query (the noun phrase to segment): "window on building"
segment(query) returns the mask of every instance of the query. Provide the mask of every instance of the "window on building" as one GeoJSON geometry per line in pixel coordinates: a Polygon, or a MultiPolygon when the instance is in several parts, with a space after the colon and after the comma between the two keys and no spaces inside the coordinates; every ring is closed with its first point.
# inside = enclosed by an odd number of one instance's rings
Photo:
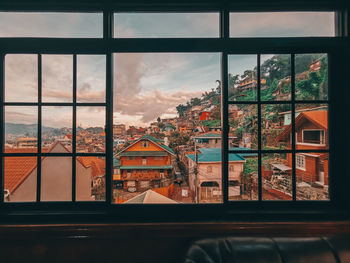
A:
{"type": "Polygon", "coordinates": [[[212,173],[213,171],[212,166],[207,166],[207,173],[212,173]]]}
{"type": "Polygon", "coordinates": [[[325,139],[324,137],[325,131],[323,130],[303,130],[303,141],[304,143],[319,144],[323,144],[325,143],[325,139]]]}
{"type": "Polygon", "coordinates": [[[305,170],[306,168],[305,156],[304,155],[296,154],[296,168],[300,169],[305,170]]]}

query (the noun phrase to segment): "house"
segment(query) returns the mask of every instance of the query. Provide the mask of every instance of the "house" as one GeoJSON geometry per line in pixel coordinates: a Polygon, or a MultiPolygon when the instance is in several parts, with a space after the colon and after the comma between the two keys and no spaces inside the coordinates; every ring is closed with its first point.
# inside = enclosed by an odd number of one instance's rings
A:
{"type": "MultiPolygon", "coordinates": [[[[22,156],[20,157],[6,157],[4,160],[4,178],[5,200],[17,202],[36,201],[37,160],[36,156],[22,156]]],[[[47,156],[42,158],[41,163],[41,201],[72,201],[72,157],[68,156],[47,156]]],[[[76,168],[76,200],[85,201],[92,200],[92,190],[95,177],[104,177],[105,171],[105,161],[95,157],[84,157],[77,157],[76,168]]],[[[68,149],[63,146],[60,142],[56,142],[50,149],[43,149],[43,152],[58,153],[69,153],[68,149]]],[[[22,150],[22,152],[28,152],[28,149],[12,149],[16,153],[22,150]]]]}
{"type": "Polygon", "coordinates": [[[130,192],[141,191],[162,186],[166,186],[166,183],[170,182],[169,177],[171,175],[173,168],[172,161],[172,157],[175,156],[173,150],[164,144],[163,141],[149,135],[144,135],[127,147],[116,154],[120,161],[120,168],[121,180],[123,180],[124,188],[130,192]]]}
{"type": "Polygon", "coordinates": [[[322,65],[322,63],[320,59],[319,60],[313,61],[309,66],[309,71],[319,71],[322,65]]]}
{"type": "Polygon", "coordinates": [[[200,120],[201,121],[208,120],[210,116],[211,112],[209,111],[203,110],[205,111],[201,111],[200,114],[199,118],[200,120]]]}
{"type": "MultiPolygon", "coordinates": [[[[220,201],[222,196],[221,149],[219,148],[200,148],[197,158],[197,176],[196,173],[196,158],[195,153],[187,154],[189,170],[189,183],[190,189],[194,191],[197,187],[198,193],[198,202],[213,202],[220,201]]],[[[229,154],[229,196],[233,197],[241,195],[241,175],[243,171],[243,167],[246,160],[239,154],[229,154]]]]}
{"type": "Polygon", "coordinates": [[[27,137],[23,138],[22,136],[22,138],[18,138],[16,141],[16,147],[19,148],[25,148],[29,147],[27,148],[37,147],[37,138],[27,137]]]}
{"type": "MultiPolygon", "coordinates": [[[[314,111],[305,111],[300,113],[295,120],[295,127],[296,149],[299,150],[321,150],[328,149],[328,122],[327,120],[328,110],[316,110],[314,111]]],[[[310,152],[306,153],[296,153],[296,174],[297,178],[305,182],[313,183],[317,183],[320,185],[328,185],[328,154],[324,153],[317,153],[310,152]]],[[[280,135],[275,139],[278,141],[283,141],[287,143],[287,150],[291,150],[291,135],[292,129],[291,125],[286,126],[280,135]]],[[[292,168],[292,154],[287,152],[287,165],[292,168]]]]}
{"type": "Polygon", "coordinates": [[[113,126],[113,134],[114,138],[116,136],[125,135],[126,133],[126,126],[123,124],[116,124],[114,125],[113,126]]]}
{"type": "MultiPolygon", "coordinates": [[[[257,80],[255,79],[249,78],[251,77],[247,77],[241,81],[238,85],[238,88],[244,91],[250,89],[256,88],[257,86],[257,80]]],[[[266,84],[266,80],[265,78],[261,78],[261,85],[265,85],[266,84]]]]}
{"type": "MultiPolygon", "coordinates": [[[[297,117],[301,112],[314,111],[318,111],[327,110],[328,108],[328,106],[326,105],[322,106],[310,108],[296,109],[295,110],[295,117],[297,117]]],[[[281,112],[277,114],[284,116],[283,117],[283,125],[285,126],[291,124],[291,111],[285,111],[287,112],[281,112]]]]}

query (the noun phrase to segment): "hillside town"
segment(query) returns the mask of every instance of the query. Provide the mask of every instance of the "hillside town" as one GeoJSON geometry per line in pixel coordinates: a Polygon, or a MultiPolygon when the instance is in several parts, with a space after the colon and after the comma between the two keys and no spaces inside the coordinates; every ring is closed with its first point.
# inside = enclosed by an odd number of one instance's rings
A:
{"type": "MultiPolygon", "coordinates": [[[[203,93],[176,107],[177,115],[169,118],[161,118],[162,114],[147,126],[128,125],[116,122],[113,126],[113,202],[117,204],[140,203],[222,203],[221,147],[222,133],[221,108],[221,83],[217,80],[217,87],[203,93]]],[[[236,102],[229,106],[229,167],[229,200],[258,200],[258,154],[247,151],[258,149],[258,104],[235,103],[241,101],[256,101],[258,86],[256,68],[246,69],[243,74],[229,74],[229,100],[236,102]]],[[[297,200],[329,200],[328,187],[328,154],[316,150],[328,150],[328,108],[326,104],[296,104],[295,108],[295,141],[297,150],[313,150],[317,152],[298,152],[295,157],[297,186],[296,190],[297,200]]],[[[291,105],[287,103],[261,105],[261,141],[263,150],[292,150],[292,118],[291,105]]],[[[262,155],[262,200],[292,200],[292,153],[268,153],[262,155]]],[[[296,61],[296,99],[303,100],[327,99],[327,56],[322,54],[299,55],[296,61]]],[[[286,55],[273,55],[261,64],[261,80],[260,84],[262,101],[287,101],[291,99],[291,64],[286,55]]],[[[35,176],[33,172],[36,168],[36,159],[32,157],[5,157],[5,200],[11,201],[24,199],[29,201],[34,199],[35,187],[30,184],[35,176]],[[20,158],[25,159],[25,167],[17,164],[20,158]],[[33,187],[31,194],[24,187],[33,187]]],[[[77,200],[105,200],[105,159],[98,157],[85,156],[77,158],[77,195],[77,200]]],[[[105,134],[104,127],[91,127],[83,129],[79,127],[76,133],[76,152],[101,153],[105,152],[105,134]]],[[[47,128],[42,134],[42,152],[70,152],[72,148],[72,128],[51,129],[47,128]]],[[[38,146],[36,134],[27,129],[25,134],[6,133],[5,152],[33,152],[38,146]]],[[[52,169],[60,170],[53,158],[68,158],[64,167],[69,167],[69,157],[45,157],[40,169],[46,169],[57,185],[72,185],[64,175],[65,181],[58,180],[52,169]]],[[[54,184],[50,184],[42,188],[44,200],[67,200],[69,193],[64,192],[64,197],[60,197],[51,190],[54,184]]]]}

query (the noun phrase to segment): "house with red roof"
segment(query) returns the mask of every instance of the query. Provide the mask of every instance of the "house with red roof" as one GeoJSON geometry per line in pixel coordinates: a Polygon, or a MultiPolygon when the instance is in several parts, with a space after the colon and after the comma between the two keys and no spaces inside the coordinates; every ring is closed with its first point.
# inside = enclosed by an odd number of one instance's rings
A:
{"type": "MultiPolygon", "coordinates": [[[[319,110],[317,111],[308,111],[302,112],[295,118],[295,128],[296,150],[321,150],[328,149],[328,117],[327,119],[328,111],[326,110],[319,110]]],[[[317,183],[321,185],[328,185],[328,154],[326,153],[306,152],[308,153],[296,153],[296,174],[297,178],[305,182],[317,183]]],[[[283,141],[287,143],[287,150],[291,150],[291,144],[292,124],[288,124],[284,129],[280,135],[275,139],[278,141],[283,141]]],[[[292,154],[287,152],[287,165],[292,168],[292,154]]]]}
{"type": "MultiPolygon", "coordinates": [[[[37,156],[12,156],[4,158],[4,178],[5,200],[19,202],[32,201],[36,201],[37,163],[37,156]]],[[[41,201],[72,201],[72,157],[68,156],[46,156],[41,158],[41,201]]],[[[92,192],[93,184],[97,178],[104,177],[105,171],[105,161],[96,157],[88,157],[82,156],[77,158],[76,167],[76,200],[85,201],[92,200],[92,192]]],[[[43,149],[43,152],[58,153],[67,153],[71,152],[58,141],[49,149],[43,149]]],[[[17,152],[29,152],[24,148],[20,149],[13,149],[17,152]]],[[[7,149],[8,153],[12,149],[7,149]]]]}

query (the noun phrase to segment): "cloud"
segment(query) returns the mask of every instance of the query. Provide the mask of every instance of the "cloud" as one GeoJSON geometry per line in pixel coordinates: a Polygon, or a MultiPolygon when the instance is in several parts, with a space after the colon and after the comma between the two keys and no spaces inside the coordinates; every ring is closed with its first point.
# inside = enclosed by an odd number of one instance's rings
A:
{"type": "Polygon", "coordinates": [[[37,59],[37,55],[17,54],[9,54],[5,56],[5,100],[9,102],[33,102],[37,101],[38,87],[37,59]]]}
{"type": "Polygon", "coordinates": [[[216,87],[215,80],[220,77],[219,54],[195,53],[132,53],[130,54],[120,54],[116,55],[115,59],[114,114],[116,123],[124,123],[128,125],[140,125],[144,126],[155,120],[158,117],[173,116],[177,115],[176,106],[180,104],[184,104],[194,97],[200,97],[202,93],[216,87]]]}
{"type": "Polygon", "coordinates": [[[291,37],[296,36],[334,36],[334,12],[257,12],[255,13],[231,13],[230,18],[230,36],[245,36],[249,37],[253,36],[278,36],[282,37],[289,36],[291,37]]]}
{"type": "Polygon", "coordinates": [[[131,117],[131,118],[136,117],[135,119],[139,119],[139,121],[135,120],[137,122],[141,122],[142,124],[146,124],[153,121],[158,117],[162,117],[163,115],[168,114],[176,115],[176,106],[182,103],[182,104],[194,97],[199,97],[203,93],[200,91],[188,91],[180,90],[172,92],[166,92],[158,90],[154,90],[144,94],[139,94],[135,95],[132,99],[121,98],[117,101],[119,102],[116,106],[115,111],[123,115],[127,115],[131,117]]]}

